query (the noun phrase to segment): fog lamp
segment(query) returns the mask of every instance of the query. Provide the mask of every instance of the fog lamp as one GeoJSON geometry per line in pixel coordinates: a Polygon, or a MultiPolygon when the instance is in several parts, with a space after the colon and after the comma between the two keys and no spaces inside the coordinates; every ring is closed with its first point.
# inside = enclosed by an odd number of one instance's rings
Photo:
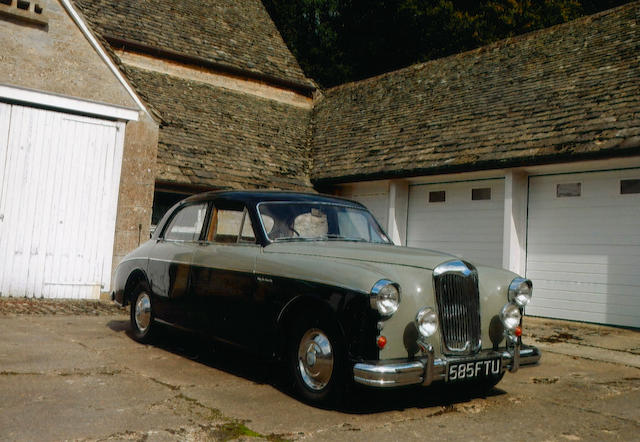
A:
{"type": "Polygon", "coordinates": [[[520,308],[516,305],[512,303],[507,303],[502,309],[500,313],[500,318],[504,326],[508,331],[513,332],[520,323],[522,317],[520,312],[520,308]]]}
{"type": "Polygon", "coordinates": [[[433,335],[436,331],[438,326],[438,321],[436,312],[430,307],[425,307],[420,310],[416,316],[416,325],[421,336],[425,337],[429,337],[433,335]]]}

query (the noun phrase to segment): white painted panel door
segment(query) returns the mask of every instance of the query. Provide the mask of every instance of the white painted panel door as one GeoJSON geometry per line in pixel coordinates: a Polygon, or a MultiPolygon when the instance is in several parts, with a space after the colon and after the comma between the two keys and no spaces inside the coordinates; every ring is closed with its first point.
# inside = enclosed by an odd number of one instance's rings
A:
{"type": "Polygon", "coordinates": [[[8,122],[5,136],[0,143],[0,158],[4,157],[0,174],[0,295],[57,298],[98,298],[101,291],[109,291],[124,129],[120,123],[15,105],[1,105],[0,110],[0,121],[8,122]]]}
{"type": "Polygon", "coordinates": [[[527,251],[527,275],[534,283],[534,297],[526,313],[542,316],[628,326],[640,327],[640,194],[620,194],[620,182],[624,179],[640,179],[640,169],[632,170],[531,177],[529,183],[529,209],[527,251]],[[557,197],[557,185],[563,185],[565,191],[576,191],[579,184],[580,196],[557,197]]]}
{"type": "MultiPolygon", "coordinates": [[[[504,210],[504,179],[497,179],[438,184],[412,185],[409,190],[409,203],[407,229],[407,246],[426,248],[452,253],[477,264],[502,267],[504,210]],[[473,189],[486,189],[490,189],[490,199],[472,200],[473,189]],[[444,202],[430,202],[430,192],[444,192],[444,202]]],[[[488,191],[478,191],[486,197],[488,191]]]]}

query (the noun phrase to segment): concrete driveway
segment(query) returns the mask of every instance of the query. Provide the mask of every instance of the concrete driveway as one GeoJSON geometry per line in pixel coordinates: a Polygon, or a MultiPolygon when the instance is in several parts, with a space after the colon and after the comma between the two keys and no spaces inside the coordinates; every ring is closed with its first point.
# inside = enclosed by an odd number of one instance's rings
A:
{"type": "Polygon", "coordinates": [[[129,338],[127,313],[101,304],[25,302],[34,308],[20,308],[0,299],[0,440],[249,440],[413,440],[424,439],[525,440],[637,440],[640,436],[640,332],[636,331],[530,318],[526,333],[544,349],[542,364],[508,375],[487,397],[472,397],[438,388],[382,392],[356,392],[339,409],[327,410],[310,407],[291,397],[273,381],[269,364],[233,350],[215,349],[187,333],[166,332],[155,346],[140,345],[129,338]]]}

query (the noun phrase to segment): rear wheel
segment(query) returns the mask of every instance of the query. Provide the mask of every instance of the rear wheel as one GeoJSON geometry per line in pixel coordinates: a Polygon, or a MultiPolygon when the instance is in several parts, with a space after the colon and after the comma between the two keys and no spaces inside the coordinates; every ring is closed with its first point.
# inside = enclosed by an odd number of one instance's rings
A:
{"type": "Polygon", "coordinates": [[[337,399],[344,386],[344,361],[342,341],[336,326],[327,320],[317,320],[313,321],[300,321],[293,327],[289,344],[289,354],[288,361],[295,391],[302,399],[313,404],[325,404],[337,399]]]}
{"type": "Polygon", "coordinates": [[[151,296],[148,289],[145,285],[139,285],[134,292],[132,299],[130,313],[130,320],[134,339],[140,342],[146,343],[150,341],[153,336],[156,327],[154,323],[154,315],[151,296]]]}

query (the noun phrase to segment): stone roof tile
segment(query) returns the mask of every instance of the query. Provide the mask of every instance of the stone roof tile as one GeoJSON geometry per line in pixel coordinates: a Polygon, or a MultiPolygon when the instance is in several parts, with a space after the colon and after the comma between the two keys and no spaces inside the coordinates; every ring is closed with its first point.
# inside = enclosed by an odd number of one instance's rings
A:
{"type": "Polygon", "coordinates": [[[366,80],[336,87],[327,91],[314,108],[312,143],[313,161],[311,180],[320,183],[464,171],[635,153],[640,153],[640,137],[640,1],[625,6],[554,27],[503,41],[475,50],[413,66],[366,80]]]}
{"type": "Polygon", "coordinates": [[[314,87],[304,75],[296,59],[289,50],[260,0],[184,0],[176,1],[154,0],[73,0],[95,30],[108,40],[113,38],[126,40],[142,45],[203,59],[243,71],[265,75],[314,87]]]}
{"type": "Polygon", "coordinates": [[[156,179],[160,181],[217,188],[238,189],[263,188],[290,190],[310,190],[311,186],[308,177],[308,129],[310,121],[310,110],[284,104],[269,100],[163,74],[125,66],[127,77],[133,82],[141,96],[158,111],[163,121],[159,135],[156,179]]]}

